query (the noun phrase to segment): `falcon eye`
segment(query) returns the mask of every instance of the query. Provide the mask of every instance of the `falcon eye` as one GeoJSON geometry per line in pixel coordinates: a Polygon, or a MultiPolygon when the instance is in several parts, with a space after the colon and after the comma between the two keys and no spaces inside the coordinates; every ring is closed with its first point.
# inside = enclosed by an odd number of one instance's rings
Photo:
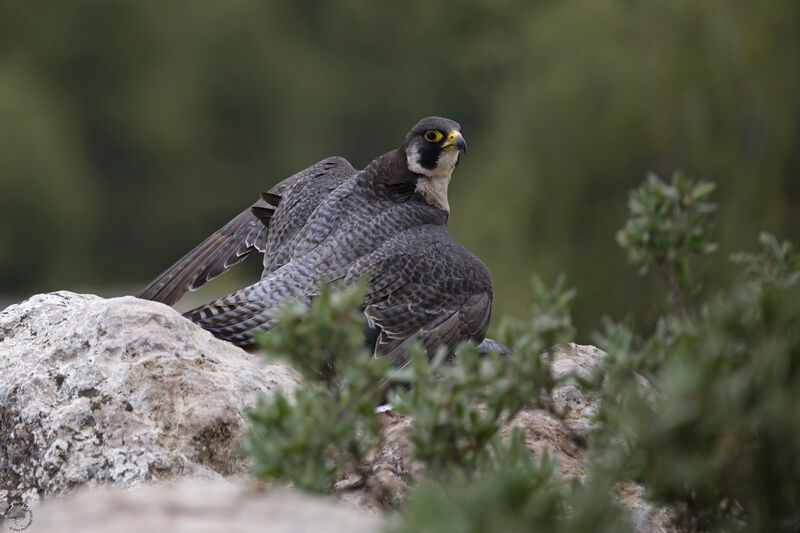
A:
{"type": "Polygon", "coordinates": [[[443,137],[443,135],[441,132],[434,130],[428,130],[424,135],[424,137],[427,141],[432,142],[436,142],[440,141],[443,137]]]}

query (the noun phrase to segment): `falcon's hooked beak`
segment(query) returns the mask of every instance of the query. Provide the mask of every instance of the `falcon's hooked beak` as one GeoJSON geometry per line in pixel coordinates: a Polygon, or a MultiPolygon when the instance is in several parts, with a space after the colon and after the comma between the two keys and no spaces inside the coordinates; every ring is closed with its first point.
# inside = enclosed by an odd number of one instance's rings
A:
{"type": "Polygon", "coordinates": [[[466,142],[460,131],[456,130],[451,130],[448,134],[447,138],[441,145],[443,149],[458,150],[465,152],[467,148],[466,142]]]}

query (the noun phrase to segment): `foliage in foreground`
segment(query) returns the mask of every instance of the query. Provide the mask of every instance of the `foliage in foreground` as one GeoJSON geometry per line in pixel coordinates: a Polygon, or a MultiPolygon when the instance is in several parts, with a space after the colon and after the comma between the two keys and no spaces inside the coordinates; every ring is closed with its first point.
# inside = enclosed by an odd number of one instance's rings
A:
{"type": "Polygon", "coordinates": [[[639,340],[626,325],[608,323],[597,343],[609,351],[609,375],[603,406],[603,431],[598,432],[595,452],[618,477],[636,480],[647,488],[647,496],[657,503],[672,505],[678,512],[678,519],[687,528],[704,530],[742,527],[755,531],[795,530],[800,524],[800,413],[800,295],[798,260],[788,243],[778,246],[774,237],[762,233],[763,254],[736,256],[755,277],[744,281],[712,299],[695,314],[664,319],[651,339],[639,340]],[[636,373],[646,377],[653,389],[644,392],[634,379],[636,373]]]}
{"type": "Polygon", "coordinates": [[[278,390],[270,401],[262,400],[256,408],[250,411],[251,430],[244,442],[245,451],[255,460],[256,474],[262,477],[291,480],[298,487],[318,492],[331,490],[339,474],[343,472],[362,473],[365,455],[379,444],[379,429],[374,410],[380,399],[380,387],[388,367],[388,361],[373,360],[365,348],[363,338],[365,323],[363,315],[358,309],[363,293],[363,286],[358,286],[334,294],[325,286],[310,308],[294,303],[287,303],[279,316],[280,324],[261,341],[269,353],[288,358],[304,375],[305,382],[291,400],[278,390]]]}
{"type": "Polygon", "coordinates": [[[395,375],[396,380],[404,381],[410,386],[393,396],[392,401],[399,413],[413,417],[414,423],[409,431],[415,457],[425,463],[431,474],[447,472],[468,475],[490,454],[489,444],[495,439],[500,428],[526,406],[550,407],[541,392],[550,390],[556,383],[549,369],[549,353],[542,356],[542,351],[570,338],[572,331],[569,307],[576,291],[567,288],[563,279],[559,279],[553,288],[549,288],[538,278],[533,279],[534,301],[531,320],[506,320],[501,331],[501,340],[514,348],[514,353],[507,355],[492,353],[481,356],[472,344],[463,346],[455,360],[447,362],[442,352],[430,362],[421,350],[411,347],[412,365],[406,371],[395,375]]]}
{"type": "Polygon", "coordinates": [[[456,359],[448,361],[442,352],[430,360],[417,346],[409,346],[410,365],[404,369],[389,368],[391,361],[373,358],[364,345],[364,317],[358,310],[364,287],[356,287],[334,294],[326,286],[309,308],[289,301],[279,313],[277,325],[261,341],[267,353],[284,358],[303,372],[306,381],[291,400],[278,391],[270,401],[263,401],[249,414],[252,428],[244,443],[246,452],[255,459],[257,476],[287,480],[304,489],[320,492],[330,491],[340,476],[354,473],[364,478],[371,468],[366,454],[379,445],[378,419],[374,410],[388,387],[393,388],[391,399],[396,411],[414,417],[415,423],[409,430],[414,456],[426,463],[431,473],[469,475],[480,464],[485,464],[491,456],[490,446],[496,443],[499,429],[526,405],[545,401],[538,394],[556,384],[549,371],[548,358],[539,356],[542,349],[572,334],[568,307],[575,293],[560,280],[551,290],[536,278],[534,285],[536,315],[528,326],[522,321],[507,321],[502,340],[513,341],[518,351],[509,357],[491,353],[481,357],[473,346],[464,346],[456,359]]]}
{"type": "Polygon", "coordinates": [[[663,182],[656,174],[650,173],[643,185],[631,192],[628,204],[631,216],[616,236],[618,244],[627,250],[629,262],[638,268],[641,275],[654,268],[668,286],[670,303],[677,309],[682,309],[685,293],[696,293],[700,287],[694,275],[693,264],[697,256],[712,254],[718,246],[711,241],[713,226],[707,222],[708,216],[716,210],[716,205],[708,201],[708,197],[715,188],[713,183],[701,180],[697,182],[680,172],[675,172],[670,183],[663,182]]]}
{"type": "Polygon", "coordinates": [[[608,499],[609,490],[602,492],[599,487],[587,487],[576,481],[566,483],[557,479],[555,463],[546,456],[535,461],[526,446],[522,434],[514,430],[506,444],[495,440],[489,464],[475,472],[474,479],[469,482],[457,479],[443,485],[433,481],[424,481],[413,491],[402,515],[392,523],[389,529],[392,533],[418,532],[443,533],[521,532],[536,531],[559,532],[608,532],[625,530],[624,516],[617,505],[608,499]]]}
{"type": "MultiPolygon", "coordinates": [[[[427,465],[427,474],[417,482],[401,515],[389,526],[395,531],[625,531],[631,526],[614,502],[614,488],[620,483],[638,481],[655,504],[671,506],[680,525],[687,530],[796,531],[800,525],[800,337],[800,258],[788,243],[762,233],[762,253],[736,253],[731,259],[743,268],[745,276],[727,290],[690,308],[682,298],[692,284],[680,282],[668,297],[675,312],[666,314],[649,337],[637,335],[630,320],[618,324],[607,319],[595,342],[609,352],[605,378],[595,385],[603,399],[598,427],[588,443],[589,473],[584,483],[559,481],[549,458],[534,460],[518,433],[505,442],[499,438],[499,427],[523,406],[539,404],[556,383],[541,352],[572,333],[568,307],[574,296],[560,281],[552,290],[535,281],[535,302],[530,320],[504,320],[500,339],[515,348],[513,355],[481,357],[468,348],[451,365],[436,357],[429,366],[426,356],[412,349],[412,367],[392,377],[410,382],[410,389],[394,394],[396,408],[417,420],[410,435],[416,457],[427,465]]],[[[261,476],[283,478],[314,490],[329,490],[342,472],[367,473],[366,453],[379,439],[373,410],[387,371],[364,353],[357,291],[339,297],[324,291],[309,311],[290,307],[268,341],[270,351],[285,354],[307,371],[308,384],[296,393],[294,404],[279,396],[272,404],[263,404],[252,414],[253,430],[247,442],[261,476]]],[[[689,280],[694,257],[711,251],[709,220],[692,206],[705,199],[713,187],[687,186],[682,184],[691,200],[672,203],[671,219],[681,221],[680,234],[689,239],[638,239],[639,258],[666,267],[666,279],[689,280]]],[[[641,202],[631,217],[659,223],[661,202],[641,202]]],[[[650,179],[636,197],[669,191],[669,186],[650,179]]]]}

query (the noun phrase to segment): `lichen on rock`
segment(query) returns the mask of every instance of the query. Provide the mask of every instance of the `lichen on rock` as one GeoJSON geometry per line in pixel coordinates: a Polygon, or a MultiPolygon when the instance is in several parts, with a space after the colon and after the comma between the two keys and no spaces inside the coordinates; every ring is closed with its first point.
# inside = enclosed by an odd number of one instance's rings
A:
{"type": "Polygon", "coordinates": [[[33,297],[0,312],[0,496],[10,499],[36,500],[82,484],[100,482],[129,486],[149,480],[192,476],[217,477],[243,471],[246,465],[235,444],[248,425],[243,411],[261,395],[270,395],[275,388],[290,392],[300,383],[300,375],[280,362],[264,366],[259,358],[210,335],[165,305],[129,297],[107,299],[62,291],[33,297]]]}

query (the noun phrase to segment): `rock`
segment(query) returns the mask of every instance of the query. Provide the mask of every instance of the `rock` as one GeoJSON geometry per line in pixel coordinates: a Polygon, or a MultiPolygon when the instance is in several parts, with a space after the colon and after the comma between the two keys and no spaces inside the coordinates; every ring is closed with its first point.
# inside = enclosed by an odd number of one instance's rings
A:
{"type": "Polygon", "coordinates": [[[216,477],[242,471],[246,463],[237,451],[236,440],[247,427],[244,408],[253,404],[259,395],[269,395],[276,389],[291,391],[301,382],[298,373],[279,363],[263,367],[259,358],[212,336],[165,305],[129,297],[103,299],[96,296],[59,292],[39,295],[0,311],[0,499],[33,501],[82,484],[100,482],[129,486],[153,479],[193,476],[216,477]]]}
{"type": "MultiPolygon", "coordinates": [[[[505,438],[517,427],[523,433],[527,446],[539,457],[546,451],[550,457],[558,461],[560,477],[586,480],[587,474],[584,452],[589,432],[595,427],[594,418],[601,406],[599,394],[583,389],[573,378],[552,389],[550,396],[544,398],[550,409],[531,407],[524,409],[500,431],[505,438]]],[[[397,507],[408,489],[408,479],[422,473],[424,466],[411,458],[412,447],[405,433],[414,420],[390,412],[382,416],[383,445],[371,462],[373,474],[362,489],[341,494],[344,500],[367,509],[397,507]]],[[[555,378],[572,375],[588,380],[603,370],[606,353],[593,346],[570,344],[553,349],[550,354],[551,369],[555,378]]],[[[667,509],[655,507],[644,499],[642,487],[633,483],[627,483],[617,488],[617,499],[629,510],[632,530],[639,532],[659,532],[674,531],[670,524],[670,513],[667,509]]]]}
{"type": "MultiPolygon", "coordinates": [[[[364,480],[341,480],[339,497],[346,503],[343,509],[284,489],[242,487],[221,478],[246,471],[246,460],[238,453],[237,440],[247,426],[244,410],[259,397],[281,389],[289,394],[302,384],[299,374],[279,362],[263,366],[260,358],[219,340],[164,305],[129,297],[106,299],[61,291],[37,296],[0,312],[0,502],[35,502],[80,486],[81,492],[70,499],[34,507],[35,531],[94,531],[91,524],[101,524],[104,530],[118,530],[130,521],[132,531],[150,527],[157,530],[250,531],[252,527],[273,527],[277,531],[296,525],[295,530],[375,530],[378,519],[353,514],[347,506],[373,511],[400,506],[411,481],[425,468],[414,459],[406,431],[414,420],[390,412],[381,414],[383,443],[370,457],[371,474],[364,480]],[[124,487],[148,486],[139,490],[82,489],[102,482],[124,487]],[[204,477],[167,486],[151,486],[151,481],[204,477]]],[[[601,400],[569,379],[543,398],[547,408],[526,408],[501,430],[507,436],[515,426],[523,432],[528,446],[537,454],[547,453],[558,460],[561,477],[586,479],[584,448],[601,400]]],[[[605,354],[593,346],[570,345],[551,351],[550,363],[555,376],[574,374],[588,379],[603,368],[605,354]]],[[[669,531],[669,512],[646,503],[640,486],[630,483],[619,485],[617,498],[631,511],[632,526],[635,531],[669,531]]]]}
{"type": "MultiPolygon", "coordinates": [[[[521,430],[528,446],[538,457],[546,452],[558,461],[560,476],[583,479],[586,475],[583,448],[593,424],[593,418],[600,408],[600,397],[596,394],[585,390],[571,379],[552,390],[549,398],[545,398],[552,410],[531,407],[524,409],[500,431],[506,438],[515,427],[521,430]],[[556,416],[555,412],[563,414],[563,421],[556,416]]],[[[341,497],[346,501],[368,510],[397,507],[402,501],[404,494],[409,489],[409,480],[424,474],[424,465],[411,457],[412,446],[406,435],[407,428],[413,424],[413,419],[390,412],[381,414],[382,434],[382,445],[369,460],[373,472],[362,488],[341,493],[341,497]]],[[[550,363],[555,378],[573,374],[588,380],[597,372],[602,370],[605,353],[596,347],[572,344],[552,350],[550,363]]]]}
{"type": "MultiPolygon", "coordinates": [[[[599,412],[601,399],[598,394],[584,389],[572,378],[551,391],[550,399],[552,410],[563,415],[562,421],[552,411],[541,409],[524,409],[503,431],[507,435],[513,427],[519,428],[525,436],[527,446],[540,456],[546,450],[549,456],[557,459],[561,476],[565,478],[576,478],[586,482],[587,472],[584,454],[585,445],[591,430],[595,428],[594,416],[599,412]]],[[[617,499],[628,511],[633,532],[665,532],[674,530],[670,524],[671,513],[665,508],[658,508],[645,500],[643,487],[631,482],[617,486],[617,499]]],[[[593,346],[573,344],[553,349],[550,354],[551,369],[555,378],[571,375],[587,380],[603,372],[606,353],[593,346]]],[[[643,381],[642,387],[650,387],[643,381]]]]}
{"type": "Polygon", "coordinates": [[[675,513],[667,507],[656,507],[645,499],[644,494],[645,490],[642,486],[632,482],[618,484],[616,496],[617,500],[629,513],[629,519],[632,524],[634,531],[644,533],[665,533],[678,531],[676,527],[671,524],[675,513]]]}
{"type": "MultiPolygon", "coordinates": [[[[570,379],[552,390],[548,401],[553,411],[531,407],[520,412],[514,420],[504,428],[503,434],[508,435],[514,427],[519,428],[523,432],[528,446],[539,456],[545,451],[558,461],[561,476],[582,478],[586,474],[583,459],[583,445],[594,426],[593,419],[600,407],[600,398],[596,393],[587,391],[580,387],[575,380],[570,379]],[[554,413],[564,414],[562,421],[554,413]]],[[[550,354],[551,371],[556,379],[572,374],[587,380],[601,370],[606,353],[593,346],[571,344],[553,349],[550,354]]]]}
{"type": "Polygon", "coordinates": [[[176,483],[148,485],[129,490],[94,488],[31,507],[32,524],[27,533],[97,533],[109,531],[120,533],[137,533],[143,531],[268,533],[289,531],[301,533],[331,532],[354,533],[378,532],[383,522],[376,516],[370,516],[338,504],[334,500],[307,495],[284,488],[271,488],[226,480],[185,480],[176,483]]]}

